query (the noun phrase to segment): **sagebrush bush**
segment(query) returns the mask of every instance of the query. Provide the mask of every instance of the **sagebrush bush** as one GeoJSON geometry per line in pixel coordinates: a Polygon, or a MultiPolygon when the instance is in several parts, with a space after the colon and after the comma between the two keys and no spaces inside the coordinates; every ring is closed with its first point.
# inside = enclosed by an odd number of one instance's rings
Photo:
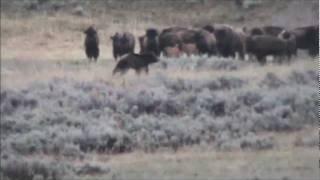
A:
{"type": "Polygon", "coordinates": [[[26,159],[22,157],[10,157],[10,158],[3,160],[2,158],[1,163],[1,174],[4,179],[17,180],[23,180],[21,179],[30,180],[38,179],[49,180],[61,180],[67,174],[72,174],[73,170],[66,164],[60,162],[56,162],[47,160],[42,160],[26,159]]]}
{"type": "MultiPolygon", "coordinates": [[[[259,140],[258,133],[272,131],[293,131],[316,123],[317,117],[317,74],[314,70],[300,71],[291,70],[286,76],[280,76],[271,72],[263,75],[262,80],[252,80],[234,75],[228,74],[200,79],[172,78],[164,73],[158,73],[150,75],[142,82],[138,81],[128,87],[117,86],[103,82],[80,82],[64,78],[60,79],[56,78],[46,83],[36,83],[21,90],[1,89],[1,123],[2,139],[1,148],[9,152],[26,155],[42,153],[60,155],[71,158],[83,158],[85,152],[96,151],[96,152],[115,153],[127,152],[139,148],[150,152],[161,147],[166,147],[176,149],[183,146],[205,143],[210,143],[221,149],[243,148],[262,149],[272,147],[272,141],[259,140]],[[245,140],[249,133],[251,138],[245,140]]],[[[248,63],[226,59],[199,57],[176,59],[165,59],[161,62],[167,65],[167,70],[177,70],[184,68],[191,71],[210,70],[222,70],[226,71],[245,68],[248,63]]],[[[157,69],[163,68],[160,62],[151,67],[157,69]]]]}

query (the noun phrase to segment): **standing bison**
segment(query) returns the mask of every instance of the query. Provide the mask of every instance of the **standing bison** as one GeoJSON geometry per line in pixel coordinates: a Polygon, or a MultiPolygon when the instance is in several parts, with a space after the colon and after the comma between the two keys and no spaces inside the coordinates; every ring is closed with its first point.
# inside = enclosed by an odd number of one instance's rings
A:
{"type": "Polygon", "coordinates": [[[309,55],[312,56],[317,56],[319,53],[319,26],[317,25],[313,26],[310,26],[300,27],[293,30],[291,32],[295,35],[296,39],[296,44],[298,49],[308,50],[309,55]]]}
{"type": "Polygon", "coordinates": [[[93,60],[94,58],[95,63],[96,62],[99,56],[99,40],[97,32],[91,25],[90,27],[83,32],[86,34],[85,43],[84,42],[85,48],[85,52],[90,62],[92,58],[93,60]]]}
{"type": "Polygon", "coordinates": [[[148,72],[148,68],[149,64],[155,63],[159,61],[157,57],[152,53],[144,54],[138,54],[130,53],[120,59],[113,71],[113,75],[114,75],[119,72],[120,74],[124,74],[125,73],[130,69],[134,69],[138,75],[143,69],[147,74],[148,72]]]}
{"type": "Polygon", "coordinates": [[[266,56],[271,55],[272,55],[278,58],[280,63],[281,63],[284,56],[287,55],[287,46],[286,41],[283,40],[273,36],[267,35],[258,35],[254,36],[251,36],[246,39],[246,42],[247,52],[256,56],[257,60],[262,64],[266,64],[266,56]]]}
{"type": "Polygon", "coordinates": [[[208,54],[209,56],[216,55],[217,53],[217,41],[215,35],[203,29],[198,29],[200,30],[196,30],[195,39],[195,43],[198,49],[200,54],[208,54]]]}
{"type": "Polygon", "coordinates": [[[126,32],[122,33],[118,33],[118,32],[113,36],[111,36],[111,38],[113,45],[113,55],[115,60],[117,60],[119,56],[120,57],[128,53],[134,53],[135,43],[135,39],[133,35],[133,34],[126,32]]]}
{"type": "Polygon", "coordinates": [[[288,31],[285,30],[279,34],[278,37],[286,42],[286,48],[288,59],[292,59],[291,58],[292,55],[297,56],[297,47],[296,36],[292,33],[288,31]]]}
{"type": "Polygon", "coordinates": [[[157,30],[151,28],[146,30],[146,34],[143,36],[141,36],[139,37],[140,51],[141,54],[149,53],[153,53],[157,56],[160,56],[159,39],[159,35],[157,30]]]}
{"type": "Polygon", "coordinates": [[[244,59],[245,51],[244,40],[242,36],[233,27],[226,25],[220,24],[222,25],[216,24],[218,25],[208,25],[202,28],[214,34],[216,38],[217,42],[217,48],[220,55],[224,57],[231,57],[235,58],[237,52],[239,55],[240,59],[244,59]]]}

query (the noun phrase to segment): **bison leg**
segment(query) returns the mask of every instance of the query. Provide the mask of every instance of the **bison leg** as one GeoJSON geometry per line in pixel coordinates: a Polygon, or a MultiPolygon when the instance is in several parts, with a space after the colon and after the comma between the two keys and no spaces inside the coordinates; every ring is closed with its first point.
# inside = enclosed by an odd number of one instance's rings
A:
{"type": "Polygon", "coordinates": [[[147,65],[145,68],[145,73],[148,74],[149,70],[147,65]]]}
{"type": "Polygon", "coordinates": [[[291,53],[288,53],[287,55],[287,59],[288,65],[291,60],[291,55],[292,57],[291,53]]]}
{"type": "Polygon", "coordinates": [[[243,51],[242,50],[239,52],[239,56],[240,60],[245,60],[245,56],[243,51]]]}
{"type": "Polygon", "coordinates": [[[319,50],[318,49],[314,47],[310,47],[308,50],[308,52],[311,57],[315,57],[319,54],[319,50]]]}
{"type": "Polygon", "coordinates": [[[135,69],[136,74],[139,75],[140,75],[141,71],[140,67],[139,69],[138,67],[137,69],[135,69]]]}
{"type": "Polygon", "coordinates": [[[117,61],[118,53],[114,51],[113,54],[114,60],[117,61]]]}
{"type": "Polygon", "coordinates": [[[262,55],[256,55],[256,57],[258,61],[261,65],[265,65],[266,63],[266,57],[262,55]]]}

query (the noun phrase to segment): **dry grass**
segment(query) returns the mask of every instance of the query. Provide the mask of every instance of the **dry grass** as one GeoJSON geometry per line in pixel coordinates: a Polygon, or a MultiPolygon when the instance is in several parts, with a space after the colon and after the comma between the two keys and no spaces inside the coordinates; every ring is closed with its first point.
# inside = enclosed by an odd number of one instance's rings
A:
{"type": "Polygon", "coordinates": [[[248,80],[254,84],[264,78],[267,73],[271,72],[275,74],[279,77],[285,77],[294,70],[315,70],[316,66],[316,63],[310,59],[305,60],[301,59],[298,59],[290,65],[284,65],[270,64],[263,67],[253,63],[248,62],[247,66],[236,71],[214,70],[205,70],[199,71],[182,69],[178,70],[170,68],[166,70],[160,69],[151,70],[148,76],[138,76],[132,71],[131,71],[123,77],[118,76],[114,77],[112,75],[112,70],[116,63],[110,59],[103,59],[96,64],[90,64],[84,59],[77,60],[77,59],[70,60],[69,58],[64,60],[56,61],[45,61],[23,60],[3,60],[2,65],[1,78],[2,76],[1,86],[9,88],[20,88],[28,85],[34,82],[45,82],[55,78],[67,78],[79,81],[102,81],[111,83],[115,85],[122,85],[123,81],[125,81],[130,84],[136,82],[140,82],[158,74],[162,74],[174,78],[192,79],[196,80],[220,77],[226,75],[248,80]]]}
{"type": "Polygon", "coordinates": [[[113,171],[121,177],[135,179],[147,179],[151,177],[163,179],[210,179],[213,177],[218,177],[222,179],[243,179],[257,177],[261,177],[269,179],[280,179],[284,177],[313,179],[317,179],[318,176],[316,151],[314,149],[302,148],[294,148],[293,144],[296,139],[301,136],[310,136],[310,132],[317,134],[317,128],[308,128],[295,134],[289,133],[277,134],[277,148],[273,150],[261,151],[257,152],[247,151],[218,152],[210,149],[198,148],[190,148],[182,150],[176,153],[166,152],[160,152],[155,154],[135,153],[126,155],[114,156],[110,157],[108,163],[113,167],[113,171]]]}
{"type": "MultiPolygon", "coordinates": [[[[294,147],[295,140],[300,137],[307,137],[311,134],[316,136],[317,132],[317,128],[312,127],[293,133],[281,133],[277,134],[276,144],[276,148],[271,150],[259,151],[233,151],[223,152],[214,150],[211,146],[182,148],[175,152],[168,150],[159,150],[154,153],[147,153],[139,151],[127,154],[112,155],[96,154],[88,154],[84,160],[78,162],[78,160],[71,162],[76,165],[80,165],[85,163],[105,165],[111,167],[111,172],[105,176],[87,176],[82,179],[161,179],[199,179],[199,180],[216,178],[223,179],[252,179],[255,177],[267,179],[280,179],[287,177],[290,179],[308,179],[312,180],[318,178],[318,169],[317,152],[314,148],[300,147],[294,147]]],[[[53,157],[41,156],[41,158],[51,159],[53,157]]],[[[31,156],[28,158],[35,158],[35,156],[31,156]]],[[[263,135],[273,135],[271,133],[263,135]]]]}

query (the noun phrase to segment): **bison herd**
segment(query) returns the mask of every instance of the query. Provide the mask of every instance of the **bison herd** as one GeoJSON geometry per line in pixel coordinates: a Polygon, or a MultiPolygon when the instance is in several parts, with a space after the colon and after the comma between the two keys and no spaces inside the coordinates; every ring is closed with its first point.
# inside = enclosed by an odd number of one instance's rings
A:
{"type": "MultiPolygon", "coordinates": [[[[282,63],[285,59],[288,63],[293,56],[297,56],[297,49],[307,50],[308,54],[313,57],[318,55],[319,51],[319,26],[306,26],[293,29],[285,29],[284,27],[272,26],[267,26],[248,28],[236,28],[232,26],[224,24],[213,24],[198,28],[171,27],[160,30],[153,28],[147,29],[144,35],[137,38],[140,46],[140,54],[134,54],[135,44],[135,38],[133,34],[129,32],[116,33],[111,37],[113,50],[113,56],[116,61],[121,58],[113,72],[126,72],[130,67],[139,72],[143,69],[148,73],[148,65],[158,61],[158,57],[161,55],[168,57],[179,57],[183,54],[189,55],[202,55],[237,58],[243,61],[247,54],[250,60],[256,59],[260,64],[265,64],[267,56],[272,55],[277,62],[282,63]]],[[[85,50],[88,58],[96,61],[99,55],[99,39],[96,30],[91,26],[85,32],[86,36],[85,43],[85,50]]]]}

